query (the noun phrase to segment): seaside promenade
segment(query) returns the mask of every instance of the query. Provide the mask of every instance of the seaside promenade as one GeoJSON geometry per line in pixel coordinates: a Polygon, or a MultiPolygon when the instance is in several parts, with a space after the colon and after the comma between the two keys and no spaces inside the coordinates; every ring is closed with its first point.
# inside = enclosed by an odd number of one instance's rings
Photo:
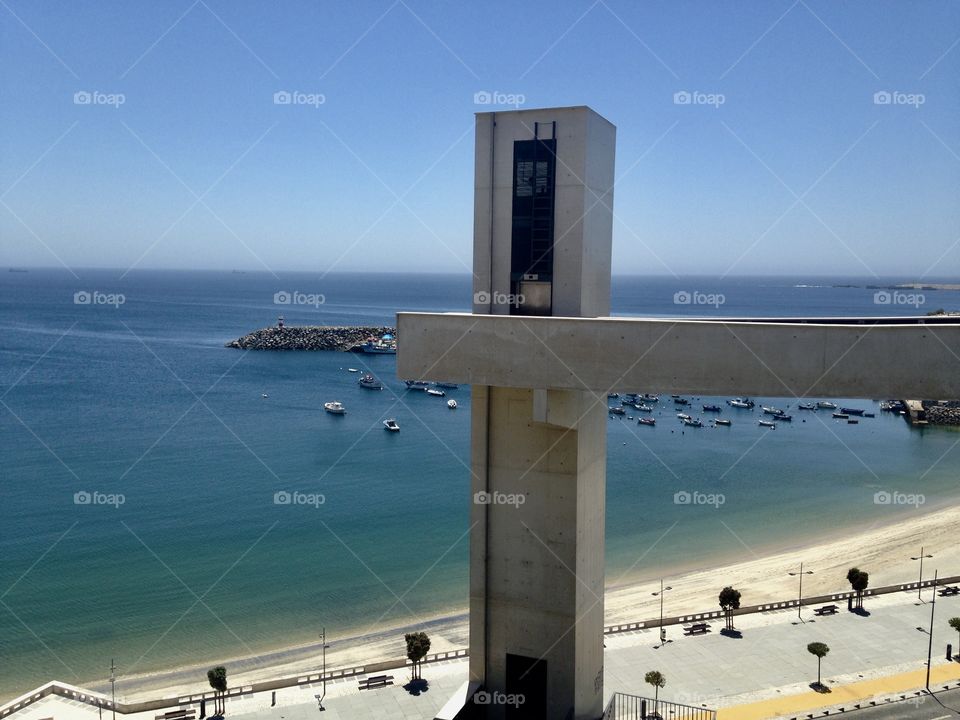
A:
{"type": "MultiPolygon", "coordinates": [[[[903,694],[913,698],[900,706],[905,717],[931,718],[954,717],[934,700],[909,695],[924,686],[930,617],[929,590],[919,603],[915,591],[868,598],[863,616],[842,610],[834,616],[816,617],[812,608],[804,610],[802,623],[793,609],[737,617],[738,638],[721,636],[722,621],[713,621],[711,631],[704,636],[685,637],[679,627],[670,627],[666,645],[660,646],[656,627],[605,637],[605,692],[607,700],[615,692],[649,696],[643,677],[648,670],[660,670],[668,680],[661,699],[719,710],[718,720],[761,720],[765,718],[800,718],[838,705],[868,704],[871,699],[881,705],[903,694]],[[806,651],[808,642],[823,641],[831,648],[823,663],[823,681],[832,691],[818,694],[808,687],[816,680],[816,659],[806,651]]],[[[423,674],[429,685],[426,691],[414,696],[402,687],[407,680],[406,670],[391,671],[396,685],[359,692],[356,677],[327,684],[325,720],[377,718],[432,719],[468,676],[465,658],[426,665],[423,674]]],[[[317,716],[319,684],[277,690],[274,708],[269,691],[227,700],[227,717],[303,720],[317,716]]],[[[960,663],[946,661],[945,646],[951,642],[956,653],[957,636],[947,626],[947,619],[960,614],[960,596],[937,597],[931,686],[936,690],[960,682],[960,663]]],[[[16,720],[100,720],[99,709],[52,695],[10,716],[16,720]]],[[[157,711],[126,716],[134,720],[154,720],[157,711]]],[[[876,713],[864,717],[902,717],[876,713]]]]}

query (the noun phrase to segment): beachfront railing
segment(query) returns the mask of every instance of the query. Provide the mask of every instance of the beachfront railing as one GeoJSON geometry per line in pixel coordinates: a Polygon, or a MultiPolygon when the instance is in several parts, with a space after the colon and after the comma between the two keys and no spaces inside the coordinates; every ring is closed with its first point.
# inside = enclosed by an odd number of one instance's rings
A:
{"type": "Polygon", "coordinates": [[[614,693],[609,702],[603,716],[603,720],[716,720],[718,714],[715,710],[662,700],[620,693],[614,693]]]}

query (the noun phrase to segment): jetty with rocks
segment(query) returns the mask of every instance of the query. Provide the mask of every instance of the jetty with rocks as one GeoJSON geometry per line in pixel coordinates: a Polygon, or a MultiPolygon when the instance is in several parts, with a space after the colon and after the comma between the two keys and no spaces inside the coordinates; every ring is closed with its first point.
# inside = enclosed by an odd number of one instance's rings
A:
{"type": "Polygon", "coordinates": [[[387,334],[396,336],[395,328],[384,326],[285,326],[281,323],[276,326],[259,329],[225,344],[227,348],[250,350],[268,350],[351,351],[373,338],[380,338],[387,334]]]}

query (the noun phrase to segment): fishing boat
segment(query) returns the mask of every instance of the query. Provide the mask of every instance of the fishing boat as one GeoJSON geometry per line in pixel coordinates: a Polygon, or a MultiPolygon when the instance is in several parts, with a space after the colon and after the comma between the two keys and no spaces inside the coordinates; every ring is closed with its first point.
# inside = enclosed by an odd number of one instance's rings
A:
{"type": "Polygon", "coordinates": [[[785,414],[785,412],[778,408],[770,406],[762,406],[763,413],[770,415],[777,416],[781,416],[785,414]]]}
{"type": "Polygon", "coordinates": [[[400,432],[400,427],[396,420],[391,418],[383,421],[383,425],[387,431],[396,432],[400,432]]]}
{"type": "Polygon", "coordinates": [[[651,426],[655,426],[656,422],[655,418],[647,418],[646,417],[638,419],[638,424],[642,425],[651,426]]]}
{"type": "Polygon", "coordinates": [[[717,405],[703,405],[702,408],[704,412],[713,412],[717,413],[722,412],[722,408],[717,405]]]}
{"type": "Polygon", "coordinates": [[[638,404],[635,404],[634,407],[637,411],[643,412],[652,413],[653,407],[647,405],[642,403],[638,404]]]}
{"type": "Polygon", "coordinates": [[[691,419],[691,416],[687,414],[683,413],[678,413],[677,416],[680,420],[685,421],[691,419]]]}
{"type": "Polygon", "coordinates": [[[455,399],[451,399],[447,401],[447,407],[451,409],[456,409],[458,406],[457,402],[455,399]]]}
{"type": "Polygon", "coordinates": [[[369,354],[396,354],[397,350],[396,341],[392,334],[385,334],[379,339],[371,337],[364,343],[353,349],[357,351],[369,354]]]}
{"type": "Polygon", "coordinates": [[[693,418],[688,418],[683,421],[684,426],[697,427],[704,427],[703,423],[701,420],[693,418]]]}
{"type": "Polygon", "coordinates": [[[446,393],[442,390],[434,388],[427,388],[425,391],[428,395],[440,397],[444,397],[446,393]]]}
{"type": "Polygon", "coordinates": [[[607,407],[610,414],[621,415],[625,415],[625,410],[621,407],[616,406],[607,407]]]}
{"type": "Polygon", "coordinates": [[[382,390],[383,386],[372,374],[366,373],[358,380],[358,384],[363,388],[371,390],[382,390]]]}
{"type": "Polygon", "coordinates": [[[859,408],[853,408],[841,407],[840,412],[850,415],[861,416],[864,414],[864,410],[859,408]]]}
{"type": "Polygon", "coordinates": [[[755,407],[755,403],[748,398],[733,398],[735,399],[728,400],[727,404],[733,407],[744,409],[751,409],[755,407]]]}
{"type": "Polygon", "coordinates": [[[645,393],[638,398],[644,402],[659,402],[659,396],[651,394],[645,393]]]}
{"type": "Polygon", "coordinates": [[[430,383],[426,381],[420,380],[405,380],[404,383],[408,389],[413,390],[425,390],[430,387],[430,383]]]}
{"type": "Polygon", "coordinates": [[[844,420],[849,418],[849,414],[842,413],[836,412],[838,413],[833,413],[832,416],[835,419],[842,419],[844,420]]]}
{"type": "Polygon", "coordinates": [[[816,410],[816,406],[812,403],[798,403],[798,409],[803,410],[807,410],[811,411],[816,410]]]}
{"type": "Polygon", "coordinates": [[[837,409],[837,404],[827,401],[818,401],[816,405],[818,409],[828,409],[833,410],[837,409]]]}
{"type": "Polygon", "coordinates": [[[787,414],[780,414],[778,415],[774,415],[774,420],[780,422],[778,421],[792,422],[792,416],[787,414]]]}
{"type": "Polygon", "coordinates": [[[770,428],[776,428],[776,423],[771,421],[759,420],[758,423],[760,426],[770,428]]]}
{"type": "Polygon", "coordinates": [[[336,415],[344,415],[346,412],[346,408],[338,401],[332,401],[324,403],[324,408],[328,413],[336,415]]]}
{"type": "Polygon", "coordinates": [[[720,426],[730,426],[732,425],[732,421],[724,419],[716,419],[714,422],[715,425],[720,426]]]}

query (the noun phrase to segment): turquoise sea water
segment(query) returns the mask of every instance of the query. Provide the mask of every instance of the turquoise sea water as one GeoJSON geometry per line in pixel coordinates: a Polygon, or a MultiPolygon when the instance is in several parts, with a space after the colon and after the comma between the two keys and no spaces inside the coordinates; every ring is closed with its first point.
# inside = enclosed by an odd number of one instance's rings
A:
{"type": "MultiPolygon", "coordinates": [[[[288,324],[392,324],[396,310],[467,310],[471,291],[467,276],[426,276],[192,273],[84,271],[77,280],[66,271],[36,270],[0,276],[0,485],[3,491],[0,560],[0,697],[12,697],[54,677],[77,684],[102,677],[111,656],[132,674],[313,641],[321,624],[342,634],[376,625],[408,623],[467,603],[469,389],[449,391],[461,408],[450,412],[442,399],[407,391],[395,376],[394,358],[330,353],[247,353],[223,348],[224,342],[285,315],[288,324]],[[276,306],[272,295],[281,290],[324,294],[325,303],[316,307],[276,306]],[[73,304],[75,291],[124,294],[120,307],[73,304]],[[388,387],[378,394],[357,388],[350,366],[374,372],[388,387]],[[323,505],[274,504],[276,492],[324,495],[323,505]],[[123,504],[75,504],[76,493],[95,493],[100,501],[123,495],[123,504]],[[345,418],[327,415],[321,404],[336,398],[349,408],[345,418]],[[403,431],[385,433],[380,420],[396,416],[403,431]]],[[[756,426],[757,415],[724,407],[734,427],[681,431],[668,401],[655,429],[610,419],[608,441],[608,578],[654,576],[664,568],[743,557],[744,549],[794,544],[819,533],[920,512],[960,496],[958,435],[948,430],[913,431],[899,418],[882,414],[853,426],[795,411],[793,424],[771,432],[756,426]],[[923,493],[924,507],[877,505],[875,492],[923,493]],[[675,504],[673,495],[680,492],[723,493],[721,506],[675,504]]],[[[832,315],[911,314],[915,308],[874,305],[872,290],[831,285],[877,281],[740,278],[717,283],[699,279],[616,278],[612,305],[616,314],[832,315]],[[725,305],[713,309],[673,304],[679,290],[724,294],[725,305]]],[[[928,292],[924,308],[960,308],[960,292],[928,292]]],[[[784,407],[797,400],[757,398],[784,407]]],[[[842,401],[876,410],[875,401],[842,401]]]]}

